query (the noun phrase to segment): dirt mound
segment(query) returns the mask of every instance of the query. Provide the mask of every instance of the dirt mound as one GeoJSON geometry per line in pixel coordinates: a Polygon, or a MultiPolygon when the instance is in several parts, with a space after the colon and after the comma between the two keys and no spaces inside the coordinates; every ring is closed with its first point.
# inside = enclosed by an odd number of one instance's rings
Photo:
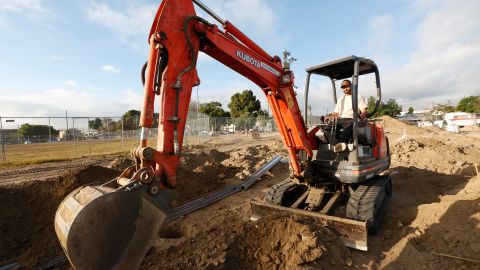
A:
{"type": "Polygon", "coordinates": [[[0,265],[16,262],[28,269],[36,268],[52,258],[63,253],[57,239],[54,230],[54,217],[57,208],[66,195],[79,186],[98,181],[104,182],[117,176],[118,172],[98,166],[91,166],[81,169],[74,169],[54,179],[42,181],[26,182],[17,185],[7,186],[0,186],[0,204],[4,206],[0,212],[0,258],[0,265]]]}
{"type": "Polygon", "coordinates": [[[206,221],[206,227],[194,234],[189,233],[182,225],[172,224],[164,228],[160,233],[161,239],[149,250],[140,269],[151,269],[160,266],[167,269],[289,269],[297,269],[308,265],[317,269],[343,269],[353,265],[350,250],[343,245],[328,228],[319,228],[312,219],[280,216],[271,216],[265,217],[256,222],[247,222],[236,213],[228,212],[222,216],[212,216],[213,222],[206,221]]]}
{"type": "Polygon", "coordinates": [[[122,171],[128,167],[134,165],[134,160],[133,162],[132,158],[131,158],[120,157],[116,158],[104,166],[107,168],[119,171],[122,171]]]}
{"type": "Polygon", "coordinates": [[[341,265],[352,266],[352,260],[350,257],[350,252],[336,237],[333,232],[326,228],[318,228],[313,219],[292,217],[272,216],[261,218],[257,223],[247,223],[243,228],[239,235],[234,242],[234,249],[227,251],[226,269],[294,269],[299,265],[310,265],[327,269],[333,268],[337,265],[341,265]]]}
{"type": "Polygon", "coordinates": [[[421,127],[415,126],[391,117],[389,116],[385,116],[381,117],[385,130],[388,133],[392,133],[403,134],[404,132],[408,134],[420,135],[423,134],[428,134],[429,132],[421,127]]]}
{"type": "Polygon", "coordinates": [[[234,148],[229,151],[223,152],[204,146],[193,147],[183,153],[181,160],[181,165],[178,171],[177,178],[177,188],[178,194],[173,204],[177,205],[209,193],[226,185],[235,184],[243,180],[278,155],[285,155],[286,151],[278,140],[261,145],[250,146],[246,148],[234,148]]]}
{"type": "Polygon", "coordinates": [[[404,166],[406,167],[413,166],[419,169],[424,169],[439,173],[454,174],[474,175],[475,171],[474,164],[480,156],[480,149],[473,146],[457,146],[445,143],[445,140],[440,140],[433,138],[408,138],[398,140],[395,144],[391,145],[392,163],[395,166],[404,166]]]}
{"type": "Polygon", "coordinates": [[[471,131],[480,132],[480,126],[466,126],[462,128],[461,127],[461,131],[471,131]]]}

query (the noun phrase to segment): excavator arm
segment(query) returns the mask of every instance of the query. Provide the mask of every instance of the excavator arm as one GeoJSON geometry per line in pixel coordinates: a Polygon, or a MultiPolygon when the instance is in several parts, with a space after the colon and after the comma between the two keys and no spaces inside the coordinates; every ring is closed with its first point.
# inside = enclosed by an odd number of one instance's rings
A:
{"type": "Polygon", "coordinates": [[[304,167],[299,158],[300,151],[305,152],[308,157],[312,157],[312,149],[293,88],[294,76],[290,70],[282,68],[282,62],[278,56],[271,56],[228,21],[224,21],[197,0],[163,0],[156,14],[149,36],[149,54],[144,74],[144,95],[140,121],[141,135],[139,146],[131,151],[136,164],[128,168],[113,181],[97,186],[82,187],[69,194],[58,208],[55,219],[55,230],[62,246],[73,267],[80,269],[133,269],[139,265],[149,245],[169,211],[167,191],[176,186],[186,120],[191,96],[192,88],[200,83],[196,67],[199,52],[205,53],[255,83],[265,94],[285,146],[289,153],[292,175],[301,180],[304,167]],[[157,98],[159,107],[157,149],[148,146],[147,137],[155,122],[154,109],[157,98]],[[221,28],[196,15],[193,1],[221,24],[221,28]]]}
{"type": "MultiPolygon", "coordinates": [[[[150,32],[150,49],[144,87],[144,101],[141,118],[142,134],[144,134],[140,147],[146,147],[146,135],[153,122],[155,96],[159,96],[160,101],[157,149],[154,152],[155,173],[160,176],[165,172],[163,184],[174,187],[177,179],[175,173],[179,164],[178,157],[181,151],[185,125],[192,88],[200,83],[196,68],[199,50],[203,52],[257,84],[265,94],[285,145],[289,153],[291,167],[295,176],[299,177],[302,170],[298,155],[298,150],[305,150],[310,157],[312,153],[305,127],[293,88],[294,76],[291,71],[282,69],[282,63],[278,56],[272,57],[230,23],[213,14],[221,22],[223,30],[200,17],[196,16],[192,1],[188,0],[175,1],[164,0],[158,10],[150,32]]],[[[209,11],[205,6],[196,1],[200,6],[209,11]]]]}

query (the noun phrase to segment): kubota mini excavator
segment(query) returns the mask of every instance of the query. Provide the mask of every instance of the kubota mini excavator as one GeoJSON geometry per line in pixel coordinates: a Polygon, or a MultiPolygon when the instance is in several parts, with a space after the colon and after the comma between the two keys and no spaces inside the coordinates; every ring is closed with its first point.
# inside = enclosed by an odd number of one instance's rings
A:
{"type": "Polygon", "coordinates": [[[55,216],[55,229],[60,242],[72,266],[77,269],[135,269],[141,262],[149,245],[169,211],[169,190],[175,188],[185,125],[192,88],[200,83],[196,68],[198,53],[203,52],[257,84],[265,94],[285,146],[288,151],[291,174],[290,178],[274,186],[269,191],[265,202],[253,202],[253,217],[261,216],[265,211],[282,211],[313,216],[320,222],[332,227],[344,240],[348,246],[366,249],[366,228],[375,228],[382,213],[384,203],[391,190],[391,179],[385,172],[389,165],[388,143],[380,125],[373,121],[359,121],[357,103],[358,75],[375,72],[378,92],[376,109],[380,101],[380,87],[378,69],[373,61],[352,56],[307,69],[307,97],[310,74],[328,75],[334,87],[336,80],[349,77],[353,79],[353,119],[354,137],[347,150],[336,154],[332,149],[338,134],[342,132],[334,123],[317,125],[307,132],[306,120],[302,116],[293,87],[295,75],[288,69],[282,68],[282,60],[277,56],[271,56],[228,21],[222,19],[198,0],[163,0],[156,14],[148,40],[150,46],[148,60],[142,72],[144,83],[144,96],[140,122],[141,137],[139,146],[130,152],[136,164],[128,168],[117,178],[104,184],[81,187],[68,195],[60,205],[55,216]],[[157,149],[147,147],[147,135],[154,122],[154,103],[159,95],[159,111],[157,149]],[[220,23],[221,28],[196,15],[194,3],[220,23]],[[332,215],[335,203],[348,199],[345,213],[332,215]]]}

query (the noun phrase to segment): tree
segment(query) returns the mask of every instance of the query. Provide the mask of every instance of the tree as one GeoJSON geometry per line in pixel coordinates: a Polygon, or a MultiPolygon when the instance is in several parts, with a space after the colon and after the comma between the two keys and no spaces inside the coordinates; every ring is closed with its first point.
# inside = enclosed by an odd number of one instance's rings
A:
{"type": "Polygon", "coordinates": [[[386,104],[384,103],[380,104],[382,105],[381,107],[380,116],[387,115],[392,116],[390,117],[395,117],[401,114],[402,108],[396,101],[395,99],[389,99],[386,104]]]}
{"type": "Polygon", "coordinates": [[[112,132],[116,130],[117,129],[116,124],[117,123],[110,118],[103,118],[102,121],[102,127],[99,128],[99,131],[108,132],[112,132]]]}
{"type": "Polygon", "coordinates": [[[457,104],[456,110],[464,112],[473,113],[480,113],[480,96],[468,96],[470,97],[465,97],[459,101],[458,106],[457,104]]]}
{"type": "Polygon", "coordinates": [[[230,109],[230,113],[232,117],[248,116],[252,116],[254,112],[259,112],[261,108],[260,102],[253,94],[252,90],[245,90],[241,93],[235,93],[231,98],[231,100],[227,107],[230,109]]]}
{"type": "Polygon", "coordinates": [[[137,110],[128,110],[117,123],[117,130],[121,129],[121,122],[123,118],[123,129],[126,130],[134,130],[138,129],[139,125],[139,121],[141,112],[137,110]],[[120,127],[118,127],[118,124],[120,124],[120,127]]]}
{"type": "Polygon", "coordinates": [[[269,116],[269,112],[267,110],[263,109],[262,109],[258,111],[257,117],[260,116],[270,117],[269,116]]]}
{"type": "Polygon", "coordinates": [[[433,110],[438,111],[445,112],[443,113],[453,112],[455,111],[455,107],[450,105],[438,104],[436,104],[433,108],[433,110]]]}
{"type": "Polygon", "coordinates": [[[414,108],[413,107],[409,107],[408,112],[408,114],[413,114],[414,110],[414,108]]]}
{"type": "MultiPolygon", "coordinates": [[[[372,117],[377,117],[381,116],[388,115],[392,117],[397,117],[395,116],[401,115],[400,114],[402,110],[402,106],[401,106],[397,103],[395,99],[389,99],[386,103],[380,102],[379,107],[376,114],[372,117]]],[[[368,102],[369,112],[373,111],[375,104],[376,99],[372,96],[368,97],[368,102]]]]}
{"type": "MultiPolygon", "coordinates": [[[[368,111],[369,113],[372,112],[375,107],[376,102],[376,98],[372,96],[371,95],[368,99],[367,103],[368,107],[368,111]]],[[[380,104],[376,114],[371,117],[377,117],[379,113],[381,104],[380,104]]]]}
{"type": "Polygon", "coordinates": [[[267,115],[262,114],[258,115],[256,119],[257,123],[261,124],[259,125],[265,128],[267,126],[270,119],[268,116],[268,115],[267,115]]]}
{"type": "Polygon", "coordinates": [[[221,109],[222,104],[218,102],[214,101],[207,103],[202,103],[199,108],[199,112],[203,113],[211,117],[228,117],[229,115],[229,113],[224,111],[222,107],[221,109]]]}
{"type": "Polygon", "coordinates": [[[23,138],[25,138],[37,136],[48,136],[49,134],[49,128],[50,130],[50,134],[54,135],[58,135],[59,131],[55,130],[53,127],[46,125],[31,125],[27,123],[21,126],[18,131],[18,135],[23,138]]]}
{"type": "Polygon", "coordinates": [[[101,127],[103,126],[102,120],[99,118],[95,118],[95,120],[89,120],[89,128],[97,130],[101,127]]]}

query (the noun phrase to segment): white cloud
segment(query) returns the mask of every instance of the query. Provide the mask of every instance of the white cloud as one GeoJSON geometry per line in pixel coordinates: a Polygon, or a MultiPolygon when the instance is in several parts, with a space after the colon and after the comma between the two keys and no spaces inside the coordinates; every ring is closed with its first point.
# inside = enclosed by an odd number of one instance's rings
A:
{"type": "Polygon", "coordinates": [[[139,109],[141,98],[141,91],[135,91],[128,89],[120,92],[117,99],[113,99],[110,97],[103,98],[97,95],[76,90],[71,90],[59,88],[39,91],[34,94],[17,95],[4,95],[0,96],[0,115],[5,116],[26,116],[45,117],[64,116],[67,109],[69,116],[99,116],[119,116],[129,109],[139,109]]]}
{"type": "Polygon", "coordinates": [[[129,4],[124,10],[120,11],[115,10],[107,4],[101,4],[94,2],[85,9],[87,19],[98,24],[108,28],[119,35],[122,40],[132,42],[130,39],[135,38],[143,37],[146,45],[147,39],[147,33],[149,32],[158,5],[137,5],[129,4]]]}
{"type": "MultiPolygon", "coordinates": [[[[233,24],[254,41],[262,47],[271,50],[277,51],[284,48],[284,44],[290,37],[284,33],[280,33],[278,28],[280,17],[280,12],[282,9],[281,3],[275,1],[275,7],[271,5],[268,1],[256,0],[210,0],[207,4],[209,8],[219,15],[222,19],[227,20],[233,24]]],[[[218,24],[214,19],[204,13],[201,9],[197,8],[197,12],[209,21],[213,23],[218,24]]]]}
{"type": "Polygon", "coordinates": [[[394,29],[394,18],[390,15],[380,15],[372,19],[369,24],[369,32],[368,36],[367,47],[369,51],[373,51],[376,55],[372,55],[376,60],[377,56],[388,54],[393,37],[394,29]]]}
{"type": "Polygon", "coordinates": [[[78,84],[73,80],[66,80],[64,83],[69,86],[75,86],[78,84]]]}
{"type": "Polygon", "coordinates": [[[0,3],[0,12],[8,12],[36,14],[43,14],[47,12],[45,8],[43,7],[42,0],[2,0],[0,3]]]}
{"type": "Polygon", "coordinates": [[[393,70],[382,76],[383,87],[383,97],[394,98],[407,109],[410,105],[417,109],[430,108],[433,103],[444,102],[448,100],[457,100],[464,96],[480,94],[480,87],[474,78],[478,77],[480,66],[480,19],[477,13],[480,8],[480,1],[466,1],[444,0],[435,1],[427,0],[414,1],[409,12],[420,19],[418,25],[412,31],[414,35],[414,49],[407,60],[406,64],[393,70]]]}
{"type": "MultiPolygon", "coordinates": [[[[222,18],[231,22],[245,33],[253,40],[258,41],[262,47],[266,46],[270,49],[278,50],[282,48],[288,36],[279,34],[278,24],[279,18],[278,11],[280,8],[278,2],[275,8],[265,1],[259,0],[230,0],[226,1],[212,0],[205,3],[222,18]]],[[[151,4],[143,5],[130,3],[120,9],[117,10],[110,5],[102,3],[93,2],[85,10],[86,16],[88,20],[108,28],[120,36],[121,40],[128,43],[134,48],[139,47],[141,43],[147,44],[148,34],[156,12],[158,8],[158,4],[151,4]]],[[[197,8],[197,12],[211,22],[218,24],[214,19],[205,14],[202,10],[197,8]]]]}
{"type": "Polygon", "coordinates": [[[51,53],[50,58],[57,61],[61,61],[64,60],[64,57],[60,55],[56,54],[52,54],[51,53]]]}
{"type": "Polygon", "coordinates": [[[15,14],[19,15],[24,16],[32,20],[37,21],[50,18],[54,15],[52,11],[46,8],[43,0],[2,0],[0,3],[0,26],[4,26],[8,24],[8,20],[6,19],[6,15],[11,14],[15,14]]]}
{"type": "Polygon", "coordinates": [[[119,73],[121,71],[118,68],[112,65],[104,65],[101,67],[101,71],[108,73],[115,74],[119,73]]]}

